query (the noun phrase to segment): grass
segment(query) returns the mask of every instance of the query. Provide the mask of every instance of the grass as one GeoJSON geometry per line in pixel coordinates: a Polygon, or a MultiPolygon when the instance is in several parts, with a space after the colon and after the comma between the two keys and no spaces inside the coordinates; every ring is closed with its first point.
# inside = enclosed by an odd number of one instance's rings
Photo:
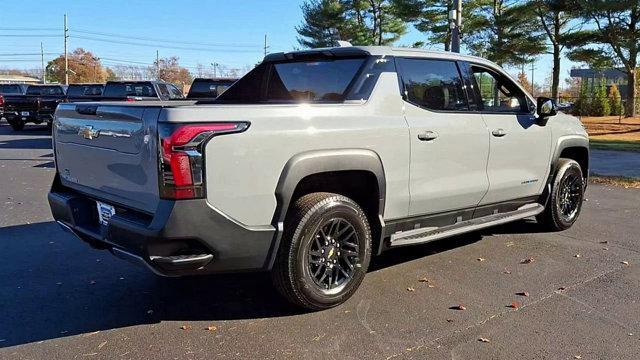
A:
{"type": "Polygon", "coordinates": [[[600,140],[592,138],[590,140],[590,145],[591,149],[610,150],[625,151],[636,152],[640,152],[640,141],[632,141],[610,140],[600,140]]]}
{"type": "Polygon", "coordinates": [[[620,118],[616,116],[610,116],[606,117],[582,117],[581,119],[590,137],[590,145],[594,149],[640,152],[640,118],[620,118]]]}
{"type": "Polygon", "coordinates": [[[640,178],[636,178],[616,176],[605,176],[596,174],[592,174],[589,178],[589,182],[595,184],[609,185],[618,186],[626,188],[631,188],[640,189],[640,178]]]}

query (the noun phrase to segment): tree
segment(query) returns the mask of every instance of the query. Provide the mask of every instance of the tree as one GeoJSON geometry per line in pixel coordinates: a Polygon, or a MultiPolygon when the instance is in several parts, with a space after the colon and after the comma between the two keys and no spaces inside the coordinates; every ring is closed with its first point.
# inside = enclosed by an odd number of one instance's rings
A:
{"type": "MultiPolygon", "coordinates": [[[[102,66],[99,58],[95,57],[92,53],[81,48],[77,48],[68,55],[69,82],[72,83],[104,82],[107,76],[102,66]]],[[[65,80],[65,62],[64,55],[62,55],[48,62],[46,68],[47,80],[50,82],[56,82],[63,83],[65,80]]]]}
{"type": "Polygon", "coordinates": [[[570,2],[566,0],[530,0],[530,6],[532,6],[537,17],[543,33],[549,41],[553,58],[553,64],[551,84],[551,97],[557,101],[559,97],[559,90],[561,59],[562,50],[572,41],[576,41],[575,35],[581,28],[582,22],[577,21],[570,2]]]}
{"type": "Polygon", "coordinates": [[[584,38],[595,44],[600,44],[604,46],[596,48],[590,47],[584,51],[591,52],[594,56],[602,58],[608,56],[614,59],[623,66],[627,75],[628,83],[627,115],[635,117],[637,113],[636,97],[638,56],[640,49],[640,1],[636,0],[572,0],[577,8],[581,17],[594,23],[596,29],[583,33],[584,38]]]}
{"type": "Polygon", "coordinates": [[[113,81],[118,80],[118,78],[116,74],[112,69],[107,67],[106,69],[105,67],[105,81],[113,81]]]}
{"type": "Polygon", "coordinates": [[[588,82],[583,80],[580,84],[580,89],[578,98],[574,105],[574,109],[575,115],[584,116],[588,116],[590,113],[591,103],[591,99],[589,89],[588,82]]]}
{"type": "Polygon", "coordinates": [[[622,115],[623,111],[621,97],[621,95],[618,88],[616,84],[612,84],[609,91],[609,102],[611,110],[611,115],[622,115]]]}
{"type": "Polygon", "coordinates": [[[532,85],[528,79],[526,74],[523,69],[523,71],[520,71],[517,76],[517,80],[523,88],[533,92],[534,89],[533,89],[532,85]]]}
{"type": "Polygon", "coordinates": [[[489,59],[501,65],[518,65],[530,62],[533,57],[545,52],[546,49],[543,36],[537,31],[538,25],[535,10],[530,4],[521,0],[470,0],[468,3],[472,4],[471,15],[467,20],[465,24],[467,36],[463,39],[464,44],[472,53],[489,59]],[[474,29],[470,33],[469,28],[474,29]]]}
{"type": "Polygon", "coordinates": [[[303,14],[303,24],[296,28],[299,35],[298,40],[299,44],[307,48],[328,47],[335,46],[337,40],[349,41],[355,45],[388,45],[398,40],[406,31],[406,26],[395,13],[395,9],[389,0],[307,0],[301,7],[303,14]]]}
{"type": "Polygon", "coordinates": [[[610,116],[610,107],[609,100],[607,94],[606,80],[603,78],[599,80],[594,89],[593,98],[591,102],[591,116],[610,116]]]}
{"type": "Polygon", "coordinates": [[[179,58],[175,56],[165,58],[161,58],[156,61],[153,66],[149,68],[149,73],[156,73],[158,79],[178,85],[182,87],[192,82],[192,77],[189,70],[179,65],[179,58]]]}

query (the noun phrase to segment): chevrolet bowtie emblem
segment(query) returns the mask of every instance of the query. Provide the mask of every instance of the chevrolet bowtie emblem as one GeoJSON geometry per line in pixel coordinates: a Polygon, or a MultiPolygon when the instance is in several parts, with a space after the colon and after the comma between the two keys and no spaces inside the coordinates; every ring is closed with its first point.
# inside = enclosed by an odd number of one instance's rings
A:
{"type": "Polygon", "coordinates": [[[91,140],[100,136],[100,130],[94,130],[92,126],[84,126],[78,131],[78,135],[79,135],[86,139],[91,140]]]}

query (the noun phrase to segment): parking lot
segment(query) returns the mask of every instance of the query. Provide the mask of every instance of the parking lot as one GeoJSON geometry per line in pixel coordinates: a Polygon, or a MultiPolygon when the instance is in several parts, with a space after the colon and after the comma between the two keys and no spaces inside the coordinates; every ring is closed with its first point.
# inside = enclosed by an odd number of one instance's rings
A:
{"type": "Polygon", "coordinates": [[[0,359],[112,359],[167,358],[184,359],[239,358],[369,358],[373,359],[414,358],[463,358],[636,359],[640,345],[640,190],[590,185],[581,217],[573,228],[561,233],[542,233],[532,220],[426,245],[395,250],[375,259],[361,288],[346,304],[327,311],[308,313],[296,310],[278,296],[263,273],[175,279],[164,279],[88,246],[61,230],[52,220],[45,197],[54,171],[50,138],[44,127],[30,126],[20,133],[13,133],[4,121],[0,123],[0,255],[0,359]]]}

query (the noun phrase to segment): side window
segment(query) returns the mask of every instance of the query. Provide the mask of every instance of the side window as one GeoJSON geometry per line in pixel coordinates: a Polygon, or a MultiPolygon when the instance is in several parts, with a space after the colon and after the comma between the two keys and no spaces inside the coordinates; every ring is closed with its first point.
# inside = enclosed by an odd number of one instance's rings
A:
{"type": "Polygon", "coordinates": [[[481,99],[481,110],[486,111],[494,112],[515,113],[528,112],[529,106],[524,93],[508,78],[493,71],[480,67],[473,66],[471,67],[475,82],[475,88],[477,96],[481,99]]]}
{"type": "Polygon", "coordinates": [[[170,93],[171,93],[170,98],[173,99],[180,99],[184,98],[183,94],[176,86],[172,85],[168,85],[170,93]]]}
{"type": "Polygon", "coordinates": [[[455,62],[451,61],[407,58],[399,58],[399,62],[405,97],[410,102],[416,105],[430,110],[445,111],[463,111],[468,110],[468,106],[460,73],[455,62]]]}
{"type": "Polygon", "coordinates": [[[165,84],[158,84],[159,93],[160,93],[162,99],[169,99],[170,97],[169,90],[165,84]]]}

